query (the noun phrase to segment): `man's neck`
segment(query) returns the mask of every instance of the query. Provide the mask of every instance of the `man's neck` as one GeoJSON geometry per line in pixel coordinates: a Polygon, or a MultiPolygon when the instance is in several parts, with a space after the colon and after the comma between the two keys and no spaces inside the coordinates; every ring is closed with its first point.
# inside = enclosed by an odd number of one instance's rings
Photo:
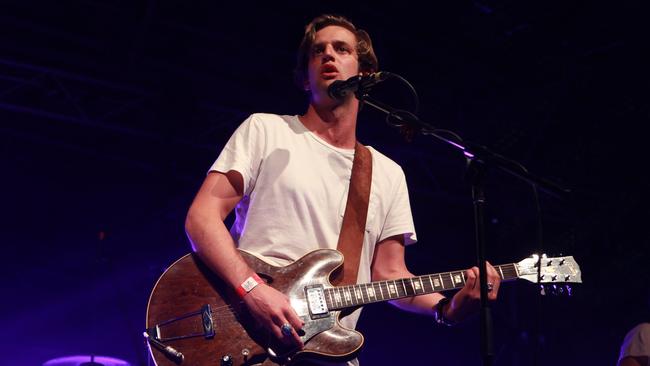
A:
{"type": "Polygon", "coordinates": [[[334,146],[341,148],[354,149],[356,142],[356,126],[358,110],[358,100],[348,100],[345,103],[333,106],[323,106],[310,103],[308,109],[301,119],[306,128],[313,132],[318,136],[334,146]]]}

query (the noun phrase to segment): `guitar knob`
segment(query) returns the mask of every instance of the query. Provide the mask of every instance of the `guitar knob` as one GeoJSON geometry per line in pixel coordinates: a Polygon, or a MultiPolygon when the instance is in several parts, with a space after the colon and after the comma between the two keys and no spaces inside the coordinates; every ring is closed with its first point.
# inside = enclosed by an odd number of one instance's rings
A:
{"type": "Polygon", "coordinates": [[[223,366],[232,366],[233,364],[233,360],[231,355],[225,355],[221,357],[220,365],[223,366]]]}

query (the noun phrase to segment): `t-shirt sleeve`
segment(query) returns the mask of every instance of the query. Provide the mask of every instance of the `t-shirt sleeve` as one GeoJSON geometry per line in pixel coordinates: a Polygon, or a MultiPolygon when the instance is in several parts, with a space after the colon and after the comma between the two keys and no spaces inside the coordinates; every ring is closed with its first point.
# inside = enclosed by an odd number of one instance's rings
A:
{"type": "Polygon", "coordinates": [[[391,236],[403,234],[405,245],[414,244],[417,240],[411,209],[406,179],[403,172],[400,167],[399,172],[399,176],[395,185],[394,192],[392,196],[392,201],[388,209],[388,213],[381,232],[379,239],[381,241],[391,236]]]}
{"type": "Polygon", "coordinates": [[[233,170],[237,171],[242,175],[244,183],[244,194],[249,195],[255,185],[256,180],[261,162],[265,144],[265,139],[263,127],[261,121],[253,114],[244,121],[235,131],[226,144],[218,157],[211,167],[209,171],[216,171],[224,173],[233,170]]]}

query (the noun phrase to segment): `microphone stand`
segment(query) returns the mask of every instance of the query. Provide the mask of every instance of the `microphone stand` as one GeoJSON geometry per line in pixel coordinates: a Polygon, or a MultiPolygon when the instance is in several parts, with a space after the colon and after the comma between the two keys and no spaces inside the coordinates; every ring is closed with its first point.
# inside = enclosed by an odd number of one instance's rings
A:
{"type": "Polygon", "coordinates": [[[570,191],[542,178],[531,174],[519,163],[495,153],[484,146],[461,140],[455,141],[440,135],[432,125],[421,120],[416,116],[410,113],[399,114],[398,110],[368,96],[367,90],[358,89],[355,94],[362,104],[366,104],[398,120],[403,128],[410,132],[416,132],[436,138],[462,152],[468,160],[466,177],[471,183],[474,209],[476,249],[478,265],[480,272],[479,278],[481,303],[480,316],[480,331],[482,359],[485,366],[492,366],[494,357],[492,330],[492,318],[487,296],[486,250],[484,209],[486,202],[484,191],[484,175],[488,166],[494,166],[518,178],[536,186],[550,195],[560,198],[567,198],[570,191]]]}

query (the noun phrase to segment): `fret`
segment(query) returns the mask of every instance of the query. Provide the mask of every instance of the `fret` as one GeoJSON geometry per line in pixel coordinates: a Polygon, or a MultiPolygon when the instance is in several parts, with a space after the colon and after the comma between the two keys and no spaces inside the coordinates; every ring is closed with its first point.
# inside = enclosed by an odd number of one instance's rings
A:
{"type": "Polygon", "coordinates": [[[431,278],[431,275],[429,275],[427,276],[431,285],[432,291],[435,291],[435,287],[431,278]]]}
{"type": "Polygon", "coordinates": [[[336,306],[335,305],[333,301],[331,291],[333,289],[326,289],[325,292],[327,295],[326,300],[328,307],[328,308],[332,308],[336,306]]]}
{"type": "Polygon", "coordinates": [[[377,287],[379,287],[382,298],[383,299],[385,299],[385,294],[384,296],[383,289],[381,283],[382,282],[379,282],[379,286],[377,287]]]}
{"type": "Polygon", "coordinates": [[[393,298],[397,297],[397,294],[395,282],[394,280],[392,284],[387,283],[389,282],[387,281],[386,281],[388,288],[389,295],[392,299],[393,298]]]}
{"type": "Polygon", "coordinates": [[[452,283],[454,288],[458,287],[462,287],[458,285],[465,282],[464,281],[462,277],[462,272],[457,272],[455,273],[450,273],[450,278],[452,279],[452,283]]]}
{"type": "Polygon", "coordinates": [[[520,277],[520,274],[519,273],[517,264],[513,264],[514,270],[515,268],[516,277],[520,277]]]}
{"type": "Polygon", "coordinates": [[[463,271],[460,272],[462,277],[463,283],[464,284],[466,284],[465,272],[463,271]]]}
{"type": "Polygon", "coordinates": [[[341,297],[338,291],[340,289],[338,288],[337,288],[334,294],[335,301],[339,303],[341,307],[343,305],[341,299],[341,297]]]}
{"type": "Polygon", "coordinates": [[[349,289],[344,288],[342,289],[346,302],[348,302],[352,303],[352,299],[350,294],[349,289]]]}
{"type": "Polygon", "coordinates": [[[505,279],[504,272],[503,274],[502,266],[497,266],[497,267],[499,270],[501,277],[501,279],[505,279]]]}
{"type": "Polygon", "coordinates": [[[397,286],[398,294],[400,297],[407,296],[408,294],[408,290],[406,284],[406,280],[404,279],[398,279],[395,281],[400,283],[397,286]],[[401,287],[400,285],[401,283],[401,287]]]}
{"type": "Polygon", "coordinates": [[[415,282],[413,283],[415,286],[415,291],[417,295],[418,291],[420,292],[418,293],[423,293],[424,291],[424,289],[422,285],[421,278],[419,277],[415,277],[415,282]]]}
{"type": "Polygon", "coordinates": [[[437,290],[442,288],[441,281],[441,279],[439,275],[438,276],[437,274],[438,278],[433,278],[434,288],[435,289],[437,290]]]}
{"type": "Polygon", "coordinates": [[[339,287],[335,287],[337,288],[334,288],[334,292],[333,295],[335,299],[335,303],[338,303],[337,307],[338,306],[342,306],[343,304],[341,296],[340,288],[339,287]]]}
{"type": "Polygon", "coordinates": [[[404,282],[410,285],[407,287],[406,288],[406,296],[413,296],[414,294],[414,289],[412,279],[403,279],[403,283],[404,282]]]}
{"type": "Polygon", "coordinates": [[[371,302],[370,295],[369,291],[368,293],[368,288],[367,284],[361,284],[360,287],[362,294],[364,298],[364,302],[367,303],[371,302]]]}
{"type": "MultiPolygon", "coordinates": [[[[373,297],[374,297],[374,290],[371,285],[369,288],[368,284],[364,284],[363,287],[365,288],[365,292],[368,299],[368,302],[371,302],[373,297]]],[[[376,298],[375,299],[376,301],[376,298]]]]}
{"type": "Polygon", "coordinates": [[[454,288],[453,281],[451,277],[451,273],[448,272],[444,274],[446,276],[442,277],[443,281],[443,287],[446,289],[452,289],[454,288]],[[448,281],[446,282],[450,285],[445,284],[445,279],[448,281]]]}
{"type": "Polygon", "coordinates": [[[344,287],[340,290],[342,291],[344,301],[348,302],[350,303],[345,305],[350,305],[354,304],[350,292],[349,287],[344,287]]]}
{"type": "Polygon", "coordinates": [[[444,282],[441,274],[439,273],[438,275],[440,283],[441,288],[444,289],[445,289],[444,282]]]}
{"type": "Polygon", "coordinates": [[[381,300],[385,299],[384,298],[383,294],[381,292],[381,286],[377,286],[376,288],[374,283],[372,286],[373,293],[374,291],[376,297],[378,301],[381,294],[381,300]],[[379,288],[379,292],[378,293],[377,288],[379,288]]]}
{"type": "Polygon", "coordinates": [[[363,302],[363,298],[361,292],[361,290],[356,286],[354,286],[353,289],[355,296],[356,296],[357,304],[360,302],[363,302]]]}
{"type": "Polygon", "coordinates": [[[414,295],[418,295],[418,291],[419,289],[421,293],[421,287],[417,277],[413,278],[410,278],[411,287],[412,287],[414,295]]]}

